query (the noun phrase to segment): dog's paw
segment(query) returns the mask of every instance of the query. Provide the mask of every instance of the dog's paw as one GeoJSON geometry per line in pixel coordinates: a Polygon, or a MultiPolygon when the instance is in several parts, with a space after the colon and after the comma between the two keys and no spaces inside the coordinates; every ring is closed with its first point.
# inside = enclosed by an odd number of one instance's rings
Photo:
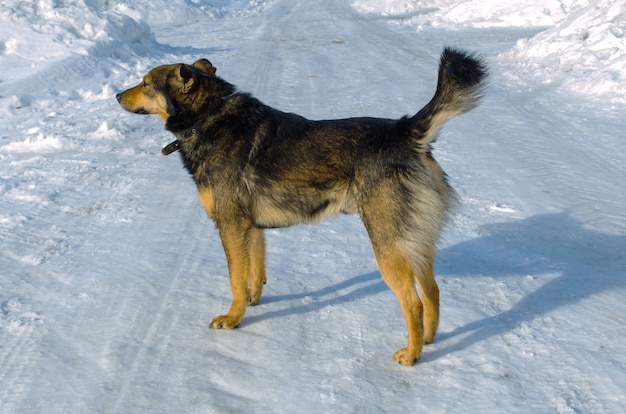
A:
{"type": "Polygon", "coordinates": [[[249,289],[248,306],[255,306],[259,304],[262,296],[264,286],[266,283],[266,278],[264,277],[258,282],[262,283],[250,284],[249,289]]]}
{"type": "Polygon", "coordinates": [[[260,295],[257,297],[255,297],[253,296],[248,299],[248,305],[251,306],[255,306],[259,304],[260,302],[260,295]]]}
{"type": "Polygon", "coordinates": [[[435,337],[434,335],[426,335],[425,333],[424,338],[424,344],[427,345],[434,343],[435,337]]]}
{"type": "Polygon", "coordinates": [[[251,290],[250,295],[248,298],[248,305],[251,306],[255,306],[259,304],[261,299],[262,293],[262,286],[261,289],[257,290],[251,290]]]}
{"type": "Polygon", "coordinates": [[[411,366],[415,364],[415,363],[419,358],[416,351],[411,351],[407,348],[403,348],[399,350],[394,354],[394,360],[400,364],[407,366],[411,366]]]}
{"type": "Polygon", "coordinates": [[[210,322],[209,326],[213,329],[233,329],[237,327],[239,323],[239,320],[236,320],[228,315],[222,315],[215,318],[210,322]]]}

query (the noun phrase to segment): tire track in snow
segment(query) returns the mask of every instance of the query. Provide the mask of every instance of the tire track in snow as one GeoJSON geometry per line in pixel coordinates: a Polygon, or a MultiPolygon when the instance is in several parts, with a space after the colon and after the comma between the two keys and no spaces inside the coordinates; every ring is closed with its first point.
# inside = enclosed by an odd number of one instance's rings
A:
{"type": "MultiPolygon", "coordinates": [[[[468,141],[461,140],[456,143],[459,147],[450,156],[452,160],[462,159],[462,155],[471,150],[475,159],[470,163],[451,162],[451,176],[472,176],[476,173],[454,173],[455,168],[469,169],[480,164],[491,165],[498,174],[497,181],[490,177],[481,177],[477,180],[466,180],[461,186],[471,186],[489,181],[492,187],[481,187],[476,192],[490,195],[492,201],[501,202],[514,197],[514,204],[528,214],[540,212],[535,206],[549,206],[555,211],[571,209],[585,224],[604,227],[605,231],[616,231],[615,223],[626,223],[626,215],[622,207],[626,201],[624,197],[622,178],[624,170],[615,160],[617,155],[610,156],[605,162],[604,154],[611,154],[611,144],[590,148],[586,142],[589,134],[604,135],[609,142],[617,127],[608,126],[605,130],[591,131],[583,119],[569,118],[573,113],[545,111],[551,104],[519,101],[513,105],[510,101],[511,91],[503,91],[498,88],[507,88],[495,74],[483,105],[475,110],[476,116],[465,121],[471,124],[477,135],[493,135],[491,131],[496,128],[501,132],[496,142],[480,140],[468,141]],[[508,157],[502,157],[501,147],[507,148],[508,157]],[[614,178],[610,180],[603,179],[600,186],[598,177],[614,178]],[[602,209],[604,214],[599,216],[596,209],[602,209]],[[532,124],[526,120],[535,120],[532,124]]],[[[591,121],[590,125],[600,125],[600,121],[591,121]]],[[[626,228],[622,227],[617,231],[625,232],[626,228]]]]}
{"type": "MultiPolygon", "coordinates": [[[[235,65],[248,67],[242,72],[248,83],[251,92],[264,102],[281,110],[295,112],[314,119],[359,116],[397,117],[414,113],[430,99],[435,89],[438,56],[444,43],[414,42],[409,35],[405,36],[384,26],[378,26],[373,31],[370,21],[357,14],[347,3],[327,0],[322,3],[277,1],[261,15],[255,17],[254,30],[244,38],[237,38],[235,48],[241,50],[235,65]],[[386,84],[389,99],[382,102],[371,88],[372,84],[386,84]],[[348,67],[344,65],[346,52],[354,63],[348,67]],[[424,55],[432,56],[432,59],[424,59],[424,55]],[[387,44],[394,44],[394,48],[388,48],[387,44]]],[[[229,81],[239,84],[239,79],[226,77],[229,81]]],[[[219,69],[221,62],[214,62],[219,69]]]]}
{"type": "MultiPolygon", "coordinates": [[[[169,345],[176,344],[176,339],[172,335],[176,331],[189,297],[180,297],[190,279],[209,276],[195,270],[201,269],[209,256],[204,243],[198,243],[204,232],[212,230],[209,220],[197,205],[192,191],[177,191],[178,182],[172,180],[166,188],[160,188],[159,192],[165,195],[179,194],[173,202],[163,200],[150,208],[146,213],[153,217],[139,229],[135,229],[137,240],[132,244],[141,245],[144,238],[151,241],[147,249],[140,248],[134,255],[137,259],[128,273],[138,275],[138,286],[120,305],[124,310],[117,315],[117,320],[132,327],[126,336],[115,340],[131,342],[131,349],[123,362],[129,365],[115,375],[117,391],[111,395],[113,412],[125,412],[136,406],[133,400],[138,387],[151,387],[150,382],[144,383],[148,379],[159,378],[162,368],[158,365],[164,362],[163,355],[167,353],[169,345]],[[165,225],[171,230],[161,231],[161,225],[165,225]]],[[[205,322],[202,329],[208,329],[208,315],[198,313],[198,321],[205,322]]],[[[194,302],[191,306],[200,306],[194,302]]],[[[113,355],[120,353],[113,351],[113,355]]]]}
{"type": "Polygon", "coordinates": [[[26,307],[19,300],[13,299],[1,304],[0,325],[0,347],[2,351],[0,361],[0,412],[5,413],[16,412],[23,397],[31,388],[29,381],[35,374],[36,363],[41,359],[41,354],[37,349],[39,335],[37,327],[42,317],[26,307]]]}

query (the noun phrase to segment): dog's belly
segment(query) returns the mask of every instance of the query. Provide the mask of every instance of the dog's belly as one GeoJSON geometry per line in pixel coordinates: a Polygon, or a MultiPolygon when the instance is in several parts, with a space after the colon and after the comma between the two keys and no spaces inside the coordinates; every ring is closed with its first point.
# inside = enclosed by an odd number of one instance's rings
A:
{"type": "Polygon", "coordinates": [[[274,188],[256,196],[251,211],[253,221],[257,227],[268,228],[288,227],[295,224],[316,222],[342,213],[353,214],[357,212],[357,205],[349,195],[348,186],[336,182],[324,189],[314,188],[282,189],[278,191],[274,188]]]}

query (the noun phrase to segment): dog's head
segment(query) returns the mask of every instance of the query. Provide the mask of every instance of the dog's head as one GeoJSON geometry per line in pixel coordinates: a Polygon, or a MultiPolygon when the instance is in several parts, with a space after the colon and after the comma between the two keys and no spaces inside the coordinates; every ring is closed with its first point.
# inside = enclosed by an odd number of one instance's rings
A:
{"type": "Polygon", "coordinates": [[[154,68],[146,75],[138,85],[116,95],[118,101],[127,111],[139,114],[156,114],[165,122],[172,116],[177,114],[181,109],[188,109],[192,110],[203,100],[207,98],[206,93],[196,93],[198,88],[205,78],[215,77],[216,69],[207,59],[200,59],[192,65],[182,64],[165,65],[154,68]]]}

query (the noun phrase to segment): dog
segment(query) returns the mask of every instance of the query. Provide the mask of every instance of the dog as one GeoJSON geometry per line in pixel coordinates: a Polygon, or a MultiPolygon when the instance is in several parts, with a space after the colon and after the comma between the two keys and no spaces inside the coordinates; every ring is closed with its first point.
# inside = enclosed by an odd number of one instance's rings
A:
{"type": "Polygon", "coordinates": [[[197,185],[199,199],[218,230],[227,260],[233,299],[227,314],[215,317],[210,323],[211,328],[231,329],[239,326],[247,306],[259,303],[266,280],[264,229],[314,222],[342,213],[358,214],[366,227],[381,276],[397,297],[408,329],[408,345],[394,353],[394,359],[402,365],[412,365],[420,358],[423,345],[434,341],[439,321],[439,290],[433,272],[436,243],[455,196],[444,172],[433,157],[431,145],[446,121],[475,107],[483,93],[483,85],[487,72],[484,61],[475,55],[446,46],[440,58],[437,87],[433,98],[414,115],[398,119],[356,118],[329,120],[309,120],[299,115],[274,109],[217,76],[215,67],[205,58],[192,64],[172,64],[153,68],[137,86],[116,95],[117,100],[125,110],[138,114],[157,114],[177,139],[162,150],[163,154],[179,151],[184,165],[197,185]]]}

